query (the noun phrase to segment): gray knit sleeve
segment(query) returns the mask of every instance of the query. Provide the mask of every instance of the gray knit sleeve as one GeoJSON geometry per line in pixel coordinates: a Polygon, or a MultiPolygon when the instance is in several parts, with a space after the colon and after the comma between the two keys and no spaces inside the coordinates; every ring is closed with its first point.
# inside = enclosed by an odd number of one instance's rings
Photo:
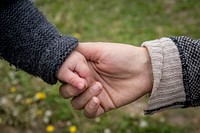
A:
{"type": "Polygon", "coordinates": [[[0,8],[4,8],[18,1],[19,0],[0,0],[0,8]]]}
{"type": "Polygon", "coordinates": [[[50,24],[42,14],[38,10],[33,4],[33,3],[28,0],[19,0],[0,9],[0,56],[12,64],[30,74],[40,77],[49,84],[53,84],[57,83],[56,74],[58,70],[64,61],[78,44],[78,40],[72,37],[68,36],[61,36],[58,32],[53,25],[50,24]]]}

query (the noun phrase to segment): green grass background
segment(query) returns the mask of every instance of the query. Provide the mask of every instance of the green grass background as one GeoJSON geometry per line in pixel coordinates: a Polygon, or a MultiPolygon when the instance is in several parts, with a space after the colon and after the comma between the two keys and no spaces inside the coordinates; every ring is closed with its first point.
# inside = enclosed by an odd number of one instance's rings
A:
{"type": "MultiPolygon", "coordinates": [[[[192,109],[176,110],[170,110],[159,113],[152,116],[146,116],[142,115],[142,109],[138,109],[140,113],[134,113],[137,108],[134,104],[106,114],[96,119],[86,119],[81,112],[73,110],[70,105],[70,101],[62,99],[58,93],[59,83],[53,86],[49,86],[38,78],[29,75],[22,71],[17,71],[5,61],[1,60],[0,63],[0,98],[8,99],[13,107],[6,107],[0,106],[0,132],[4,132],[8,129],[14,129],[14,131],[25,132],[31,131],[35,133],[46,132],[45,127],[49,124],[53,124],[56,128],[54,132],[59,133],[61,132],[66,133],[70,132],[69,127],[74,124],[77,128],[79,133],[200,133],[199,125],[200,121],[199,108],[192,109]],[[28,98],[33,98],[37,92],[43,92],[48,96],[45,100],[27,105],[22,101],[28,98]],[[37,109],[42,111],[51,110],[53,113],[48,122],[44,122],[44,115],[37,116],[37,109]],[[11,93],[9,89],[14,86],[17,90],[15,93],[11,93]],[[16,103],[16,97],[22,95],[22,100],[16,103]],[[16,116],[14,112],[19,111],[16,116]]],[[[93,41],[101,41],[125,43],[133,45],[140,46],[142,42],[155,39],[162,37],[177,36],[188,36],[197,39],[200,37],[200,0],[35,0],[36,5],[45,15],[51,23],[57,27],[60,33],[75,36],[79,38],[80,42],[93,41]]],[[[139,103],[146,104],[147,100],[144,97],[139,103]]]]}

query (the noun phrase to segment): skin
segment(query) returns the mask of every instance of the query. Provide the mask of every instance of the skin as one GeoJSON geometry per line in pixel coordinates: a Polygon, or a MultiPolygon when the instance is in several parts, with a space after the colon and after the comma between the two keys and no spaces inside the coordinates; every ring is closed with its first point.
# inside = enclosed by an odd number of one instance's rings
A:
{"type": "MultiPolygon", "coordinates": [[[[77,64],[75,68],[80,67],[79,69],[71,69],[76,78],[74,79],[71,77],[70,76],[72,83],[67,84],[63,84],[60,88],[60,93],[64,98],[68,98],[73,97],[71,102],[74,109],[83,110],[85,115],[90,118],[96,117],[100,115],[113,109],[115,109],[125,105],[131,103],[136,100],[148,93],[150,93],[153,85],[153,77],[150,58],[147,51],[145,47],[137,47],[125,44],[106,43],[100,42],[89,42],[87,43],[82,43],[75,49],[85,57],[84,65],[77,64]],[[84,85],[81,87],[78,85],[81,81],[84,85]],[[88,71],[82,71],[84,67],[88,71]],[[80,79],[78,78],[82,79],[77,81],[75,79],[80,79]]],[[[68,77],[63,76],[62,81],[65,82],[68,77]]],[[[58,74],[62,73],[62,68],[58,74]]]]}

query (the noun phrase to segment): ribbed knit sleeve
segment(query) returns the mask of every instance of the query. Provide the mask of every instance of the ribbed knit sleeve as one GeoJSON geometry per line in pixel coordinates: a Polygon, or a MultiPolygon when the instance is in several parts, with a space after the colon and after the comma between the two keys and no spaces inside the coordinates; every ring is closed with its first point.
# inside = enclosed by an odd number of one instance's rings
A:
{"type": "Polygon", "coordinates": [[[58,70],[64,61],[78,44],[78,40],[70,36],[61,36],[52,24],[50,24],[38,9],[34,5],[33,3],[28,0],[18,0],[13,3],[9,4],[0,9],[0,56],[12,64],[30,74],[40,77],[49,84],[53,84],[57,83],[56,74],[58,70]]]}
{"type": "Polygon", "coordinates": [[[153,87],[148,103],[148,105],[145,111],[145,114],[151,114],[164,109],[178,107],[184,107],[186,100],[186,96],[184,87],[183,83],[183,79],[181,62],[178,50],[176,46],[172,40],[168,38],[161,38],[161,39],[150,41],[145,42],[141,45],[146,47],[150,56],[152,64],[152,68],[154,80],[153,87]]]}

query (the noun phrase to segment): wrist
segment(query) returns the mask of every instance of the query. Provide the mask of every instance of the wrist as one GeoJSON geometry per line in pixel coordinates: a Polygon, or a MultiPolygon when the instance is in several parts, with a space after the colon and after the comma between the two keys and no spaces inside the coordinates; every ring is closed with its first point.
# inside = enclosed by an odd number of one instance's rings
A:
{"type": "Polygon", "coordinates": [[[142,73],[141,73],[143,78],[142,78],[144,81],[144,85],[143,90],[144,88],[144,94],[151,93],[153,86],[153,73],[152,68],[151,59],[149,55],[148,51],[145,47],[141,47],[141,67],[142,73]]]}

